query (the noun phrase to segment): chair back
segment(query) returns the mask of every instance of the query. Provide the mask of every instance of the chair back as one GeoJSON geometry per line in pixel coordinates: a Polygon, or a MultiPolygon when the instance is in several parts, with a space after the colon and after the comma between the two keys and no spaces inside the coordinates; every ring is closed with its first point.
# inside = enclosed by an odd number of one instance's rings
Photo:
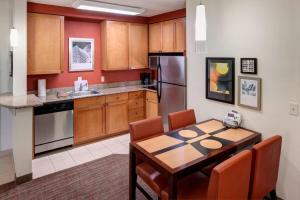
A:
{"type": "Polygon", "coordinates": [[[129,124],[131,141],[141,140],[142,139],[150,137],[155,135],[162,134],[164,133],[163,122],[162,117],[160,116],[156,117],[133,122],[129,124]]]}
{"type": "Polygon", "coordinates": [[[218,165],[213,169],[210,179],[209,184],[207,195],[207,199],[212,200],[220,200],[229,199],[238,200],[247,199],[248,197],[250,179],[252,154],[250,150],[245,150],[232,157],[218,165]]]}
{"type": "Polygon", "coordinates": [[[250,199],[262,199],[269,193],[276,188],[276,185],[278,177],[279,166],[281,149],[282,141],[282,136],[276,135],[259,143],[254,146],[252,151],[253,155],[252,169],[251,176],[250,195],[250,199]]]}
{"type": "Polygon", "coordinates": [[[171,131],[177,129],[182,128],[186,126],[191,125],[196,123],[196,119],[195,114],[193,109],[189,109],[187,110],[176,112],[171,113],[168,115],[169,129],[171,131]]]}

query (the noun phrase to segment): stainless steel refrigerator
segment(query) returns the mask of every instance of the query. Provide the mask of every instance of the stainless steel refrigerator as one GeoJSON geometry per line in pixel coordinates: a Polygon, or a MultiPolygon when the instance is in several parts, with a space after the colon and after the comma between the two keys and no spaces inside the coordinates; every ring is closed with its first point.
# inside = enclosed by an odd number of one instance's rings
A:
{"type": "Polygon", "coordinates": [[[185,56],[176,54],[174,55],[149,55],[149,65],[150,69],[156,70],[157,78],[157,91],[159,106],[159,115],[163,117],[164,121],[164,124],[166,124],[168,120],[167,117],[169,113],[186,109],[186,71],[185,56]]]}

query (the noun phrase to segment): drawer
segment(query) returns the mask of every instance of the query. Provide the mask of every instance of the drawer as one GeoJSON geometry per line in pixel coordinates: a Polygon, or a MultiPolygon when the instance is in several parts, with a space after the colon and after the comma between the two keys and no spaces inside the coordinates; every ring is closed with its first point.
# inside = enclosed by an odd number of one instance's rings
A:
{"type": "Polygon", "coordinates": [[[130,92],[129,95],[129,99],[133,99],[144,98],[144,91],[137,91],[135,92],[130,92]]]}
{"type": "Polygon", "coordinates": [[[143,119],[144,119],[144,108],[135,108],[137,109],[133,109],[129,110],[129,120],[130,122],[137,121],[143,119]]]}
{"type": "Polygon", "coordinates": [[[156,92],[152,92],[148,91],[146,93],[146,99],[147,101],[151,101],[157,103],[158,101],[157,97],[157,93],[156,92]]]}
{"type": "Polygon", "coordinates": [[[95,107],[93,106],[104,105],[105,103],[105,96],[101,96],[99,97],[91,97],[76,99],[74,101],[74,109],[80,108],[95,107]]]}
{"type": "Polygon", "coordinates": [[[140,107],[144,107],[144,99],[142,98],[139,99],[129,100],[129,109],[140,108],[140,107]]]}
{"type": "Polygon", "coordinates": [[[106,96],[106,102],[113,102],[125,100],[128,100],[128,93],[117,93],[119,94],[115,94],[106,96]]]}

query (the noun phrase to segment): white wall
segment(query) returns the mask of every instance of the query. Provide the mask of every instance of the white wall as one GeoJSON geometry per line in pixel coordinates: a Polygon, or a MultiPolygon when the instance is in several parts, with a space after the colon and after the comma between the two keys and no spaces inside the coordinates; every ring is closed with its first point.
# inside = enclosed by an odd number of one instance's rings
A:
{"type": "MultiPolygon", "coordinates": [[[[9,77],[10,69],[10,61],[9,52],[10,48],[9,39],[9,32],[11,21],[11,9],[10,0],[1,0],[0,5],[0,36],[1,34],[0,41],[0,94],[3,93],[10,92],[12,85],[12,81],[9,77]]],[[[7,117],[9,113],[7,109],[0,108],[0,151],[4,150],[11,149],[11,136],[9,128],[10,121],[7,117]]]]}
{"type": "Polygon", "coordinates": [[[194,31],[195,17],[195,7],[199,1],[193,0],[187,0],[187,56],[188,70],[187,74],[188,78],[188,107],[196,109],[198,121],[210,118],[215,118],[222,119],[226,112],[232,109],[238,110],[244,116],[243,126],[261,132],[265,139],[275,134],[281,134],[283,137],[283,145],[280,168],[279,180],[277,185],[278,195],[286,199],[299,199],[300,193],[300,117],[289,116],[289,102],[300,102],[300,0],[204,0],[203,2],[207,7],[208,40],[207,45],[207,55],[200,55],[195,53],[194,31]],[[258,77],[262,77],[262,111],[256,111],[236,106],[229,105],[205,99],[205,56],[218,57],[236,57],[236,83],[240,68],[240,57],[258,57],[258,77]]]}

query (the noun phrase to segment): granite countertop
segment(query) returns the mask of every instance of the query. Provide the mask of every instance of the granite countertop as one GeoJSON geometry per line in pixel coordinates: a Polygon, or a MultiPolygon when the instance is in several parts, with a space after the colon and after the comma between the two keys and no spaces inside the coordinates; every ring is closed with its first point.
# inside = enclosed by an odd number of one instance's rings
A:
{"type": "Polygon", "coordinates": [[[102,96],[114,94],[127,92],[142,91],[147,90],[151,91],[155,91],[156,90],[148,89],[146,88],[141,85],[137,85],[133,86],[124,86],[108,88],[91,88],[91,90],[95,90],[99,92],[98,94],[92,94],[80,96],[73,97],[75,96],[59,97],[58,98],[57,93],[47,94],[47,96],[45,97],[38,97],[41,102],[44,103],[49,103],[75,99],[91,97],[102,96]]]}
{"type": "Polygon", "coordinates": [[[41,100],[35,95],[33,94],[18,96],[14,96],[10,93],[8,93],[0,95],[0,106],[13,109],[25,108],[30,107],[34,107],[39,106],[43,104],[41,100]]]}
{"type": "Polygon", "coordinates": [[[61,91],[65,92],[65,90],[59,88],[55,90],[55,92],[47,93],[47,97],[38,97],[34,94],[30,94],[21,96],[13,96],[9,93],[0,95],[0,106],[15,109],[30,107],[34,107],[41,106],[45,103],[49,103],[62,101],[83,98],[98,96],[101,96],[114,94],[126,92],[141,91],[146,90],[153,91],[155,90],[148,89],[141,85],[132,85],[130,86],[122,86],[107,88],[102,88],[92,87],[91,90],[95,90],[99,92],[98,94],[91,94],[82,96],[78,96],[74,97],[75,96],[59,97],[57,95],[57,91],[61,91]]]}

